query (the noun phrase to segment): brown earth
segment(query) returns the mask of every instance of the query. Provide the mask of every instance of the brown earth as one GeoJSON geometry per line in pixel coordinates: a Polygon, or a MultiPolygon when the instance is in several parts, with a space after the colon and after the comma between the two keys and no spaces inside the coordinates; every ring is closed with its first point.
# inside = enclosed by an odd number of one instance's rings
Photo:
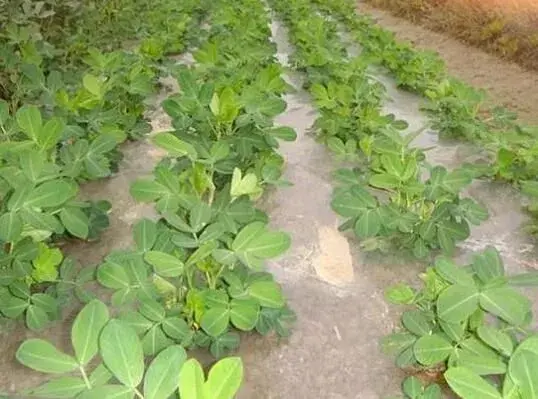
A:
{"type": "Polygon", "coordinates": [[[508,61],[464,43],[445,34],[435,32],[403,18],[397,17],[386,11],[375,8],[363,2],[358,2],[358,8],[359,12],[371,15],[379,25],[394,32],[398,39],[411,42],[418,48],[432,50],[438,52],[445,61],[449,72],[454,76],[477,88],[485,89],[489,93],[490,101],[495,104],[505,106],[519,113],[521,120],[527,123],[538,124],[538,72],[528,70],[513,62],[508,61]]]}

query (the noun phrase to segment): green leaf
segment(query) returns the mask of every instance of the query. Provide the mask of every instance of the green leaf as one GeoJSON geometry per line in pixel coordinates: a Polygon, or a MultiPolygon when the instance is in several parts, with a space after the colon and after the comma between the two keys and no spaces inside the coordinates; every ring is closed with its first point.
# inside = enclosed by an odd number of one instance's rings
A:
{"type": "Polygon", "coordinates": [[[393,333],[382,338],[380,342],[383,353],[396,356],[412,346],[416,342],[417,338],[415,335],[406,332],[404,333],[393,333]]]}
{"type": "Polygon", "coordinates": [[[259,315],[259,305],[256,301],[248,300],[236,299],[231,300],[230,318],[231,322],[237,329],[244,331],[249,331],[255,328],[259,315]]]}
{"type": "Polygon", "coordinates": [[[385,299],[391,303],[396,304],[412,304],[415,299],[415,293],[413,289],[409,286],[405,284],[401,283],[387,289],[385,292],[385,299]]]}
{"type": "Polygon", "coordinates": [[[138,250],[145,252],[151,250],[156,241],[157,237],[157,226],[155,222],[148,219],[140,219],[135,225],[133,229],[134,240],[136,244],[138,250]]]}
{"type": "Polygon", "coordinates": [[[197,154],[196,150],[193,146],[188,143],[181,140],[172,134],[170,133],[160,133],[153,137],[153,143],[159,147],[167,151],[171,156],[176,157],[181,157],[186,156],[193,161],[197,159],[197,154]]]}
{"type": "Polygon", "coordinates": [[[377,202],[373,196],[361,187],[356,187],[351,191],[347,191],[337,195],[332,199],[331,206],[334,211],[340,215],[346,217],[355,217],[360,215],[368,208],[373,208],[377,206],[377,202]]]}
{"type": "Polygon", "coordinates": [[[36,142],[42,127],[42,119],[41,114],[39,110],[36,106],[30,105],[25,105],[17,111],[16,116],[17,123],[19,127],[27,136],[29,138],[36,142]]]}
{"type": "Polygon", "coordinates": [[[230,190],[230,195],[235,198],[244,195],[251,195],[256,194],[260,192],[257,176],[252,173],[248,173],[243,177],[240,169],[236,167],[233,172],[231,185],[230,190]]]}
{"type": "Polygon", "coordinates": [[[89,302],[78,314],[73,324],[71,334],[71,339],[77,360],[81,365],[85,365],[98,353],[98,346],[99,336],[103,328],[109,320],[109,314],[107,305],[96,299],[89,302]]]}
{"type": "Polygon", "coordinates": [[[48,342],[40,339],[30,339],[23,342],[17,350],[16,357],[19,362],[29,368],[46,373],[67,373],[78,369],[78,364],[74,358],[60,351],[48,342]]]}
{"type": "Polygon", "coordinates": [[[447,322],[456,324],[462,322],[475,312],[478,307],[479,298],[479,294],[476,288],[468,286],[458,285],[454,285],[445,289],[439,296],[437,300],[437,309],[439,318],[447,322]]]}
{"type": "Polygon", "coordinates": [[[110,320],[103,329],[100,336],[100,352],[104,362],[107,367],[121,383],[129,387],[134,388],[140,384],[144,371],[144,356],[141,343],[133,329],[123,322],[118,320],[110,320]]]}
{"type": "Polygon", "coordinates": [[[154,356],[165,348],[173,344],[173,343],[164,333],[160,325],[156,324],[145,334],[142,340],[143,351],[145,356],[154,356]]]}
{"type": "Polygon", "coordinates": [[[239,348],[240,338],[238,334],[232,332],[228,332],[216,338],[211,342],[210,347],[210,352],[214,357],[218,359],[222,358],[226,354],[239,348]]]}
{"type": "Polygon", "coordinates": [[[512,340],[510,336],[504,332],[494,328],[486,325],[481,325],[483,326],[478,327],[477,332],[479,338],[491,347],[506,356],[510,356],[513,351],[513,344],[512,340]]]}
{"type": "Polygon", "coordinates": [[[71,207],[64,207],[60,212],[59,216],[61,221],[69,233],[76,237],[84,239],[88,238],[89,230],[89,220],[85,213],[79,208],[71,207]]]}
{"type": "Polygon", "coordinates": [[[438,224],[437,227],[437,237],[441,248],[445,254],[450,255],[454,252],[456,240],[457,241],[465,240],[469,235],[469,229],[468,224],[464,221],[457,223],[449,221],[445,221],[438,224]]]}
{"type": "Polygon", "coordinates": [[[106,384],[112,378],[112,374],[110,372],[103,363],[100,363],[91,373],[88,378],[92,386],[98,386],[106,384]]]}
{"type": "Polygon", "coordinates": [[[531,309],[531,303],[526,297],[509,287],[502,287],[489,289],[480,294],[480,305],[484,310],[497,316],[513,325],[522,325],[525,321],[527,315],[531,309]]]}
{"type": "Polygon", "coordinates": [[[460,201],[460,210],[466,219],[471,223],[475,225],[478,225],[484,221],[488,219],[489,215],[487,208],[480,205],[473,200],[469,198],[465,198],[460,201]]]}
{"type": "Polygon", "coordinates": [[[199,238],[200,243],[204,243],[212,240],[216,240],[222,237],[226,231],[226,230],[225,226],[220,223],[213,223],[205,228],[199,238]]]}
{"type": "Polygon", "coordinates": [[[22,215],[23,222],[38,230],[42,230],[56,233],[57,234],[61,234],[64,232],[64,228],[56,216],[48,213],[38,212],[32,209],[24,208],[20,210],[21,217],[22,215]]]}
{"type": "Polygon", "coordinates": [[[421,398],[422,392],[422,384],[418,378],[413,376],[407,378],[403,381],[402,388],[403,391],[409,398],[413,399],[417,399],[421,398]]]}
{"type": "Polygon", "coordinates": [[[140,306],[139,310],[141,314],[150,320],[157,322],[161,322],[165,317],[165,310],[163,306],[158,302],[152,299],[146,298],[140,302],[140,306]]]}
{"type": "Polygon", "coordinates": [[[346,148],[344,143],[340,138],[332,136],[327,139],[326,143],[328,148],[335,154],[341,156],[345,155],[347,153],[346,148]]]}
{"type": "Polygon", "coordinates": [[[199,231],[208,224],[211,218],[212,212],[211,207],[207,204],[203,202],[199,202],[191,209],[190,214],[189,220],[190,226],[195,233],[199,231]]]}
{"type": "Polygon", "coordinates": [[[392,175],[386,174],[377,174],[370,177],[369,184],[374,187],[382,189],[388,189],[388,190],[396,188],[400,185],[400,181],[398,177],[392,175]]]}
{"type": "Polygon", "coordinates": [[[99,283],[108,288],[117,289],[128,288],[130,285],[130,279],[124,267],[116,263],[104,262],[97,270],[97,279],[99,283]]]}
{"type": "Polygon", "coordinates": [[[83,85],[84,87],[87,91],[100,99],[103,96],[104,84],[99,78],[91,74],[85,74],[83,77],[83,85]]]}
{"type": "Polygon", "coordinates": [[[209,241],[199,246],[199,248],[195,250],[187,260],[186,263],[187,266],[194,265],[203,260],[209,257],[212,253],[219,245],[214,241],[209,241]]]}
{"type": "Polygon", "coordinates": [[[48,316],[45,310],[38,306],[34,305],[30,305],[27,309],[26,314],[26,323],[29,329],[33,331],[37,331],[43,329],[50,321],[48,316]]]}
{"type": "Polygon", "coordinates": [[[536,371],[538,368],[538,336],[534,335],[522,342],[511,357],[509,365],[509,376],[519,388],[521,393],[521,398],[533,398],[538,396],[538,374],[536,371]]]}
{"type": "Polygon", "coordinates": [[[402,314],[402,323],[404,327],[412,333],[419,336],[428,335],[432,332],[433,326],[429,320],[425,316],[423,312],[419,310],[412,310],[406,311],[402,314]]]}
{"type": "Polygon", "coordinates": [[[375,237],[379,232],[381,228],[381,218],[377,209],[368,209],[363,212],[362,216],[358,219],[354,230],[356,235],[360,238],[364,238],[375,237]]]}
{"type": "Polygon", "coordinates": [[[204,387],[207,396],[213,399],[233,399],[240,388],[243,378],[243,365],[241,359],[237,357],[231,357],[220,360],[209,370],[208,379],[204,387]]]}
{"type": "Polygon", "coordinates": [[[20,316],[29,306],[29,302],[26,300],[12,296],[7,297],[9,298],[2,299],[2,303],[0,303],[0,309],[3,314],[4,315],[9,318],[16,318],[20,316]]]}
{"type": "Polygon", "coordinates": [[[176,317],[170,317],[165,319],[162,323],[162,327],[165,333],[170,337],[176,340],[182,341],[190,335],[192,331],[186,321],[180,318],[176,317]]]}
{"type": "Polygon", "coordinates": [[[204,377],[203,370],[199,362],[195,359],[189,359],[182,367],[179,373],[179,390],[180,398],[191,399],[206,399],[206,396],[204,392],[204,377]]]}
{"type": "Polygon", "coordinates": [[[465,333],[466,329],[466,323],[449,323],[440,319],[439,323],[441,328],[446,335],[455,342],[459,342],[463,337],[465,333]]]}
{"type": "Polygon", "coordinates": [[[138,312],[130,311],[122,314],[120,319],[127,324],[139,335],[144,334],[154,325],[153,321],[149,320],[138,312]]]}
{"type": "Polygon", "coordinates": [[[263,259],[275,257],[280,255],[290,247],[291,242],[290,238],[287,234],[279,232],[268,232],[266,226],[263,222],[253,222],[242,229],[235,238],[232,244],[232,250],[241,255],[243,259],[247,259],[247,264],[250,257],[263,259]]]}
{"type": "Polygon", "coordinates": [[[210,309],[204,313],[201,319],[200,324],[203,330],[209,335],[213,337],[217,337],[226,331],[228,327],[230,320],[230,311],[226,308],[222,308],[219,307],[210,309]]]}
{"type": "Polygon", "coordinates": [[[422,399],[442,399],[442,391],[440,386],[436,384],[430,384],[425,390],[422,399]]]}
{"type": "Polygon", "coordinates": [[[130,189],[130,193],[132,197],[136,200],[140,202],[152,202],[170,193],[169,189],[165,186],[155,181],[144,179],[138,179],[131,185],[130,189]]]}
{"type": "Polygon", "coordinates": [[[163,252],[155,251],[148,251],[144,256],[145,261],[154,267],[156,273],[164,277],[176,277],[182,275],[184,270],[184,264],[181,260],[176,257],[172,255],[167,254],[163,252]]]}
{"type": "Polygon", "coordinates": [[[261,306],[265,307],[274,308],[282,308],[285,304],[285,300],[280,286],[276,282],[272,281],[256,281],[249,286],[247,290],[248,294],[259,302],[261,306]]]}
{"type": "Polygon", "coordinates": [[[46,122],[42,128],[37,138],[37,142],[40,147],[45,150],[49,150],[55,147],[59,142],[66,127],[66,124],[64,120],[55,117],[46,122]]]}
{"type": "Polygon", "coordinates": [[[6,242],[12,242],[17,240],[21,236],[23,226],[21,218],[16,212],[12,211],[3,214],[0,218],[0,239],[6,242]]]}
{"type": "Polygon", "coordinates": [[[400,368],[406,368],[412,366],[417,366],[418,364],[414,354],[413,346],[410,346],[397,355],[395,362],[396,366],[400,368]]]}
{"type": "Polygon", "coordinates": [[[135,395],[134,391],[131,387],[127,387],[123,385],[101,385],[103,386],[95,387],[88,391],[85,391],[76,399],[133,399],[135,395]]]}
{"type": "Polygon", "coordinates": [[[20,162],[22,171],[26,177],[32,181],[33,183],[37,182],[38,178],[43,172],[45,161],[43,154],[37,151],[25,151],[20,154],[20,162]]]}
{"type": "Polygon", "coordinates": [[[482,375],[488,375],[505,374],[507,370],[506,364],[503,362],[501,357],[494,352],[492,356],[481,354],[476,354],[466,349],[462,349],[457,352],[457,356],[455,356],[455,365],[465,367],[477,374],[482,375]]]}
{"type": "Polygon", "coordinates": [[[56,299],[50,295],[40,293],[36,293],[31,296],[31,301],[33,304],[38,306],[44,310],[48,313],[55,313],[58,308],[58,303],[56,299]]]}
{"type": "Polygon", "coordinates": [[[419,338],[413,348],[414,354],[418,362],[426,366],[433,366],[447,359],[454,350],[452,344],[441,336],[436,334],[431,335],[426,335],[419,338]]]}
{"type": "Polygon", "coordinates": [[[454,264],[452,260],[444,256],[440,256],[435,259],[435,270],[442,278],[451,283],[463,286],[476,287],[474,280],[471,274],[470,274],[460,267],[454,264]]]}
{"type": "Polygon", "coordinates": [[[71,398],[75,397],[87,388],[85,383],[81,377],[72,377],[66,376],[46,382],[38,387],[31,390],[32,396],[47,398],[71,398]]]}
{"type": "Polygon", "coordinates": [[[496,249],[492,247],[488,247],[484,252],[480,254],[475,256],[472,266],[474,271],[482,282],[486,283],[500,277],[504,277],[504,268],[502,260],[499,253],[496,249]]]}
{"type": "Polygon", "coordinates": [[[472,178],[469,173],[469,172],[463,169],[457,169],[448,173],[447,173],[443,180],[443,186],[446,190],[455,194],[458,194],[464,187],[468,185],[472,182],[472,178]]]}
{"type": "Polygon", "coordinates": [[[46,208],[51,208],[59,206],[63,204],[73,197],[75,197],[78,191],[78,186],[69,183],[63,180],[52,180],[42,184],[32,190],[26,199],[25,204],[27,207],[46,208]]]}
{"type": "Polygon", "coordinates": [[[273,137],[286,141],[295,141],[297,137],[297,134],[293,128],[285,126],[281,126],[283,127],[275,127],[269,130],[267,130],[267,133],[273,137]]]}
{"type": "Polygon", "coordinates": [[[159,399],[168,398],[177,388],[179,383],[178,374],[186,360],[187,354],[181,346],[175,345],[167,348],[160,352],[151,363],[146,373],[144,380],[144,399],[159,399]]]}
{"type": "Polygon", "coordinates": [[[478,375],[465,367],[452,367],[444,373],[444,376],[451,389],[459,396],[463,399],[502,399],[502,397],[498,391],[490,384],[478,375]]]}

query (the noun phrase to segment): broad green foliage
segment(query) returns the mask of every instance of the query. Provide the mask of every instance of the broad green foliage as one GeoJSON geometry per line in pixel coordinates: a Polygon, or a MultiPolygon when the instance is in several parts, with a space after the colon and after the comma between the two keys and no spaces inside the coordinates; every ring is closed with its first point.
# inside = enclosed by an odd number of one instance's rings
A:
{"type": "Polygon", "coordinates": [[[470,224],[478,224],[488,218],[487,210],[471,199],[460,197],[460,191],[472,181],[471,172],[463,168],[449,171],[440,166],[427,169],[420,160],[422,155],[419,151],[407,149],[403,144],[407,141],[397,134],[374,139],[369,146],[370,167],[366,170],[337,170],[336,175],[340,185],[335,191],[331,207],[346,220],[342,226],[341,230],[352,229],[361,240],[362,247],[367,250],[385,250],[392,246],[409,248],[417,258],[425,258],[433,250],[439,249],[448,256],[454,252],[455,244],[468,238],[470,231],[470,224]],[[429,176],[425,181],[422,177],[426,170],[429,176]]]}
{"type": "Polygon", "coordinates": [[[319,138],[340,158],[358,165],[354,170],[338,170],[336,175],[340,185],[333,194],[332,208],[346,219],[340,230],[352,229],[361,240],[362,247],[367,250],[386,250],[393,247],[410,249],[416,257],[423,258],[429,256],[432,250],[440,250],[446,254],[453,253],[456,243],[466,239],[470,233],[470,224],[478,224],[488,218],[487,210],[469,198],[461,198],[460,192],[471,183],[476,171],[471,168],[462,168],[449,171],[442,167],[428,165],[422,151],[411,147],[411,143],[420,132],[404,134],[407,123],[383,112],[384,87],[368,75],[367,68],[372,61],[368,54],[351,58],[342,47],[342,40],[338,34],[336,22],[312,12],[312,6],[308,0],[298,0],[291,3],[277,0],[274,4],[289,26],[291,39],[296,47],[294,58],[295,66],[306,73],[308,86],[320,114],[313,127],[319,138]]]}
{"type": "MultiPolygon", "coordinates": [[[[532,398],[538,391],[538,382],[533,368],[538,362],[538,337],[532,329],[531,302],[515,288],[523,286],[536,286],[538,275],[534,273],[512,276],[506,276],[502,260],[495,249],[489,248],[475,256],[471,265],[460,267],[447,258],[441,257],[421,277],[424,285],[419,291],[405,285],[399,285],[387,291],[387,301],[398,304],[412,305],[412,309],[404,311],[401,318],[402,329],[382,339],[382,347],[386,353],[396,357],[396,364],[403,369],[440,370],[452,390],[464,399],[493,398],[532,398]]],[[[403,387],[404,392],[409,398],[424,397],[413,393],[423,390],[414,380],[406,380],[403,387]]]]}
{"type": "Polygon", "coordinates": [[[53,379],[36,388],[31,389],[24,393],[35,397],[58,398],[75,398],[83,399],[116,397],[129,398],[160,399],[167,398],[174,394],[186,399],[213,398],[232,399],[241,384],[243,374],[242,361],[237,358],[226,358],[216,363],[210,371],[206,382],[201,367],[194,359],[187,361],[187,354],[182,346],[171,343],[150,355],[156,355],[146,368],[144,361],[145,340],[140,340],[135,331],[127,322],[110,318],[107,306],[98,300],[92,300],[78,314],[72,327],[71,339],[74,355],[62,352],[50,343],[40,339],[28,339],[21,344],[16,355],[18,361],[36,371],[55,375],[53,379]],[[78,375],[66,375],[74,372],[78,375]],[[91,361],[99,358],[100,362],[91,361]]]}
{"type": "Polygon", "coordinates": [[[93,296],[83,287],[94,275],[84,270],[77,274],[55,243],[70,238],[96,240],[109,223],[107,215],[112,205],[105,201],[82,201],[78,199],[79,183],[109,177],[116,171],[121,154],[117,146],[127,139],[140,137],[149,131],[149,125],[143,116],[145,99],[155,91],[159,70],[164,53],[181,51],[187,43],[186,31],[202,17],[201,3],[193,1],[178,4],[167,0],[158,1],[150,11],[142,1],[88,2],[84,0],[71,2],[62,0],[33,3],[8,0],[0,12],[0,20],[4,29],[0,42],[0,195],[3,204],[0,210],[0,271],[1,315],[12,318],[24,315],[28,327],[35,330],[46,326],[58,316],[58,306],[74,296],[86,303],[93,296]],[[141,39],[136,46],[129,45],[130,50],[121,50],[126,40],[141,39]],[[173,15],[162,14],[163,10],[174,10],[173,15]]]}
{"type": "MultiPolygon", "coordinates": [[[[224,359],[213,366],[205,380],[201,366],[194,360],[186,361],[185,349],[208,348],[217,359],[239,346],[239,331],[256,331],[263,335],[274,331],[281,336],[288,336],[295,316],[287,306],[281,287],[264,268],[264,262],[283,254],[290,246],[289,235],[268,228],[267,215],[254,207],[253,201],[260,197],[267,185],[287,184],[281,178],[284,160],[276,151],[280,140],[293,141],[296,135],[292,128],[274,125],[273,119],[287,108],[282,96],[288,88],[281,76],[282,69],[275,61],[275,45],[269,40],[268,13],[258,0],[243,0],[232,4],[223,1],[207,9],[212,24],[207,33],[208,39],[195,54],[197,66],[173,68],[181,90],[163,102],[163,108],[171,115],[174,131],[158,133],[151,140],[168,154],[156,167],[151,177],[138,179],[131,185],[131,193],[137,201],[154,203],[159,215],[158,220],[141,219],[133,225],[134,248],[111,252],[96,268],[77,275],[67,260],[59,269],[60,281],[53,291],[65,300],[73,294],[87,303],[72,327],[73,356],[60,351],[44,341],[31,339],[20,346],[17,357],[21,363],[38,371],[56,373],[79,373],[81,377],[63,376],[31,391],[32,395],[86,398],[115,397],[166,398],[178,391],[181,398],[233,398],[241,383],[243,372],[240,358],[224,359]],[[113,291],[110,300],[118,316],[110,320],[107,307],[86,290],[85,283],[94,277],[103,286],[113,291]],[[97,356],[103,362],[92,371],[88,370],[97,356]],[[144,366],[144,357],[155,357],[148,367],[144,366]],[[66,284],[75,286],[68,291],[66,284]]],[[[83,80],[85,90],[98,98],[103,96],[107,80],[88,74],[83,80]]],[[[62,210],[58,211],[65,228],[78,232],[85,231],[76,213],[62,210]]],[[[6,217],[2,233],[7,237],[16,236],[18,229],[15,217],[6,217]]],[[[28,132],[38,131],[37,124],[22,122],[28,132]]],[[[36,119],[39,111],[31,110],[36,119]]],[[[34,306],[33,297],[26,301],[34,306]]]]}
{"type": "Polygon", "coordinates": [[[537,127],[525,125],[518,121],[516,115],[505,108],[486,106],[484,93],[448,76],[443,62],[439,57],[428,52],[416,50],[411,44],[398,42],[393,34],[376,25],[370,18],[356,14],[354,0],[311,0],[323,14],[328,14],[340,22],[361,47],[361,56],[388,69],[400,86],[425,96],[424,108],[429,116],[431,125],[442,137],[463,139],[477,145],[484,160],[483,165],[473,165],[476,174],[513,183],[517,186],[536,180],[538,169],[537,127]]]}
{"type": "Polygon", "coordinates": [[[205,382],[202,368],[198,362],[194,359],[188,360],[182,368],[180,373],[179,394],[180,399],[233,399],[240,386],[243,376],[243,368],[241,359],[230,357],[219,361],[211,369],[205,382]]]}
{"type": "Polygon", "coordinates": [[[195,54],[197,66],[177,68],[176,75],[181,91],[162,102],[164,109],[171,117],[175,131],[160,133],[153,137],[154,144],[167,152],[168,156],[156,167],[152,177],[136,180],[131,187],[131,193],[138,201],[153,202],[161,216],[157,222],[141,221],[133,228],[137,250],[108,256],[96,272],[100,283],[116,291],[111,300],[118,306],[137,300],[141,303],[138,312],[128,312],[124,317],[142,337],[145,354],[153,354],[175,341],[186,347],[208,347],[217,358],[239,345],[238,331],[257,331],[264,335],[274,330],[281,335],[287,335],[295,316],[287,307],[280,287],[268,273],[262,271],[264,260],[280,256],[290,246],[290,237],[285,233],[271,231],[267,225],[267,216],[255,208],[252,201],[259,197],[267,184],[281,184],[283,160],[276,152],[279,140],[295,140],[295,133],[291,128],[273,126],[273,118],[284,110],[286,105],[281,96],[287,88],[280,76],[281,70],[273,59],[275,50],[269,39],[268,16],[261,3],[254,0],[214,7],[210,19],[221,22],[208,30],[209,39],[195,54]],[[245,37],[245,20],[253,25],[245,37]],[[238,42],[237,35],[245,39],[238,42]]]}

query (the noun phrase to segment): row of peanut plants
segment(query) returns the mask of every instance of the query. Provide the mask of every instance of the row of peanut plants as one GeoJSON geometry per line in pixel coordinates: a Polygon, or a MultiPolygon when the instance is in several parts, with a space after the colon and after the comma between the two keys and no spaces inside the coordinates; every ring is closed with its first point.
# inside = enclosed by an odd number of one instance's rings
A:
{"type": "Polygon", "coordinates": [[[517,115],[504,107],[488,105],[486,93],[476,89],[449,75],[444,62],[436,53],[425,51],[418,51],[409,44],[397,41],[394,34],[373,23],[369,17],[357,15],[355,11],[355,2],[346,0],[315,1],[319,10],[337,19],[352,37],[361,47],[364,56],[370,57],[372,63],[386,68],[395,79],[400,88],[417,93],[426,99],[422,107],[430,119],[430,125],[444,139],[466,141],[476,146],[481,154],[484,162],[480,164],[469,165],[476,177],[483,177],[509,183],[520,189],[528,197],[525,206],[533,220],[525,228],[534,235],[538,230],[538,225],[536,221],[538,204],[538,148],[535,141],[538,136],[538,127],[526,125],[517,119],[517,115]]]}
{"type": "MultiPolygon", "coordinates": [[[[107,8],[97,10],[82,2],[69,5],[62,1],[37,4],[12,2],[2,13],[6,28],[0,37],[0,94],[0,194],[2,201],[0,212],[1,267],[0,286],[0,313],[9,318],[25,317],[29,329],[40,330],[59,317],[59,305],[66,302],[66,284],[56,284],[71,272],[60,273],[61,268],[73,269],[72,261],[65,258],[58,245],[70,239],[95,240],[109,224],[108,213],[112,205],[107,200],[89,201],[80,199],[80,185],[85,182],[109,177],[116,172],[122,156],[120,146],[125,141],[141,137],[150,131],[150,126],[144,117],[144,101],[156,91],[165,53],[153,51],[151,43],[166,45],[169,39],[185,45],[187,30],[198,24],[202,15],[196,2],[185,2],[174,17],[165,19],[143,6],[143,2],[134,2],[125,10],[134,9],[139,13],[132,21],[111,16],[107,8]],[[113,36],[120,43],[129,39],[130,31],[124,28],[130,23],[142,21],[154,29],[141,32],[138,37],[140,44],[131,50],[107,49],[113,36]],[[163,35],[156,27],[163,30],[174,30],[174,36],[163,35]],[[89,35],[96,25],[106,27],[89,35]],[[80,12],[75,21],[70,13],[80,12]]],[[[163,0],[155,4],[162,9],[171,8],[173,3],[163,0]]],[[[84,297],[85,293],[77,288],[77,296],[84,297]]],[[[88,276],[83,273],[78,279],[83,280],[88,276]]]]}
{"type": "MultiPolygon", "coordinates": [[[[105,8],[103,12],[110,19],[98,38],[111,46],[126,45],[117,37],[123,35],[142,41],[135,53],[119,50],[103,53],[89,49],[89,63],[98,63],[100,74],[84,71],[80,87],[71,83],[65,90],[48,87],[52,71],[43,72],[40,93],[19,99],[13,94],[18,85],[11,87],[2,120],[3,131],[13,133],[5,137],[6,158],[13,156],[21,170],[5,165],[10,179],[19,178],[13,193],[6,194],[6,212],[0,224],[10,271],[29,270],[26,274],[7,275],[1,313],[14,318],[24,315],[28,326],[37,331],[61,316],[60,304],[76,298],[85,303],[71,327],[72,354],[61,351],[46,340],[34,338],[22,342],[17,352],[17,361],[34,370],[56,376],[49,381],[22,394],[49,398],[171,398],[232,398],[240,387],[243,371],[240,358],[225,358],[213,366],[206,380],[199,362],[187,359],[186,350],[206,347],[217,359],[238,347],[240,330],[287,336],[295,317],[287,305],[279,284],[264,269],[265,260],[281,255],[291,244],[288,234],[269,230],[267,215],[254,206],[268,185],[282,185],[283,158],[276,152],[279,140],[295,140],[293,128],[274,126],[273,119],[287,108],[282,96],[288,88],[275,57],[276,47],[270,40],[269,16],[260,0],[243,0],[232,3],[226,2],[172,4],[166,1],[152,6],[141,1],[116,10],[122,17],[105,8]],[[159,73],[172,72],[181,89],[161,104],[172,120],[173,130],[155,135],[151,141],[168,154],[155,168],[152,177],[137,179],[130,188],[135,200],[154,204],[159,220],[140,219],[133,227],[134,248],[109,253],[99,266],[80,269],[53,246],[58,238],[67,234],[89,240],[95,217],[82,213],[89,205],[74,200],[80,181],[110,176],[114,161],[110,155],[136,128],[113,124],[127,118],[126,109],[137,123],[142,123],[143,99],[148,96],[159,73]],[[169,64],[164,55],[182,50],[184,42],[196,31],[197,38],[194,67],[169,64]],[[96,297],[90,288],[95,280],[109,291],[106,301],[96,297]],[[134,31],[131,18],[140,22],[142,33],[134,31]],[[203,18],[207,20],[207,30],[198,27],[203,18]],[[106,73],[108,68],[120,68],[123,72],[106,73]],[[29,227],[30,221],[39,220],[41,225],[29,227]],[[92,175],[101,166],[108,171],[92,175]],[[74,109],[61,108],[72,101],[74,109]],[[102,158],[93,159],[99,148],[102,158]],[[154,358],[146,368],[145,358],[154,358]],[[52,283],[43,291],[42,282],[52,283]],[[144,73],[145,80],[138,79],[138,73],[144,73]],[[42,251],[33,255],[32,247],[42,251]],[[123,103],[124,95],[132,105],[123,103]],[[152,25],[160,20],[165,26],[152,25]]],[[[67,58],[84,51],[68,38],[67,58]]],[[[66,75],[80,75],[80,65],[64,65],[66,75]]],[[[26,82],[25,68],[14,65],[13,69],[26,82]]],[[[99,204],[104,219],[108,207],[99,204]]],[[[87,32],[84,25],[78,31],[83,38],[87,32]]]]}
{"type": "MultiPolygon", "coordinates": [[[[478,173],[471,165],[448,171],[444,167],[428,165],[422,151],[409,145],[420,132],[404,133],[408,123],[382,113],[384,88],[366,69],[377,60],[379,42],[368,38],[381,36],[380,29],[367,25],[355,14],[350,2],[297,0],[292,1],[274,0],[270,2],[288,28],[290,40],[296,48],[291,63],[307,77],[305,85],[311,93],[319,114],[313,128],[318,139],[343,160],[354,163],[354,169],[338,169],[334,175],[339,185],[335,190],[331,207],[345,219],[341,230],[352,229],[365,250],[409,249],[416,257],[423,258],[442,252],[421,277],[424,287],[417,289],[401,284],[388,290],[387,297],[392,302],[410,306],[401,316],[402,329],[382,339],[383,349],[396,357],[396,364],[407,371],[446,382],[452,391],[464,399],[495,398],[531,399],[537,396],[538,380],[532,370],[538,363],[538,337],[533,329],[531,302],[515,288],[523,286],[535,286],[538,282],[537,273],[507,276],[498,252],[492,247],[476,255],[470,264],[460,267],[449,258],[458,242],[470,236],[469,224],[478,224],[488,217],[486,210],[471,199],[461,197],[460,192],[478,173]],[[339,32],[338,18],[361,28],[363,53],[356,57],[349,55],[339,32]]],[[[432,69],[420,63],[430,55],[422,55],[421,61],[400,55],[393,55],[394,61],[408,71],[397,76],[401,84],[415,89],[431,78],[432,69]]],[[[441,384],[433,383],[423,384],[419,378],[411,376],[401,384],[405,398],[442,398],[441,384]]],[[[457,118],[437,111],[437,117],[457,125],[457,118]]],[[[445,98],[438,101],[452,103],[453,99],[445,98]]],[[[498,114],[493,121],[501,123],[498,114]]]]}

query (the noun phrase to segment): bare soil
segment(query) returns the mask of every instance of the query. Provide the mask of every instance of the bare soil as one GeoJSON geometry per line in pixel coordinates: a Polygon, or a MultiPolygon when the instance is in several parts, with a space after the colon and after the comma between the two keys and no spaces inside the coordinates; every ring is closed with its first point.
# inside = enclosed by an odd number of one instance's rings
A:
{"type": "Polygon", "coordinates": [[[399,39],[411,42],[418,48],[432,50],[438,52],[445,61],[449,72],[454,76],[475,87],[484,89],[489,93],[490,101],[495,104],[505,106],[519,114],[522,121],[532,124],[538,124],[538,72],[527,70],[515,63],[507,61],[474,47],[463,43],[444,34],[437,33],[401,18],[392,15],[388,12],[368,5],[363,2],[358,2],[358,9],[361,13],[370,14],[377,22],[381,26],[395,33],[399,39]]]}

